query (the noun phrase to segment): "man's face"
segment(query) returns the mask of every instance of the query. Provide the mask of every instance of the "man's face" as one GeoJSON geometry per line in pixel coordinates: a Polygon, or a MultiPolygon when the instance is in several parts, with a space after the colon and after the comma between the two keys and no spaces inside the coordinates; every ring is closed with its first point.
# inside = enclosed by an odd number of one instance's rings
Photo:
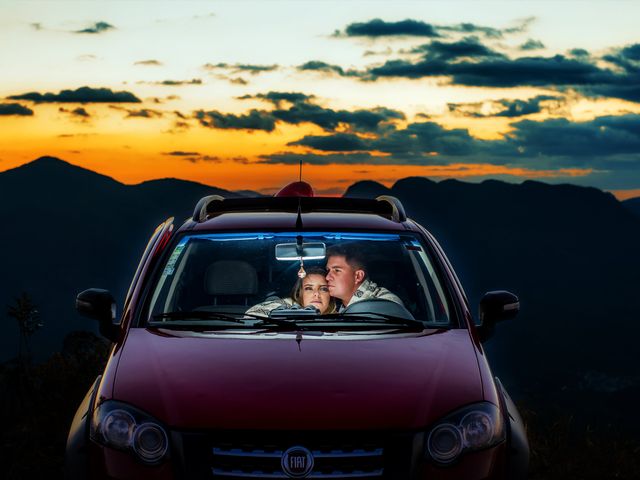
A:
{"type": "Polygon", "coordinates": [[[364,274],[363,270],[357,270],[348,264],[344,256],[329,256],[326,267],[328,273],[326,277],[330,295],[341,300],[346,305],[364,279],[364,274]]]}

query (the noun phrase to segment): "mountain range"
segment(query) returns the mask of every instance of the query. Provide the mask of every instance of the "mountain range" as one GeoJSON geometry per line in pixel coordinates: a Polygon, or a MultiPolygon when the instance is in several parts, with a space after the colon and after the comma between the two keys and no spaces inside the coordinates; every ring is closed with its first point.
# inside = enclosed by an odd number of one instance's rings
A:
{"type": "MultiPolygon", "coordinates": [[[[640,387],[637,366],[640,360],[634,340],[640,332],[640,198],[619,202],[611,194],[592,188],[527,181],[519,185],[490,180],[475,184],[452,180],[437,182],[418,177],[399,180],[391,188],[369,181],[355,183],[346,190],[345,196],[373,197],[383,194],[399,197],[409,215],[432,232],[446,251],[466,289],[473,312],[484,292],[504,288],[520,295],[521,315],[499,326],[486,348],[495,371],[522,392],[534,391],[540,383],[560,382],[559,388],[622,391],[640,387]]],[[[78,316],[73,308],[76,294],[87,287],[110,289],[120,306],[145,244],[156,226],[171,215],[178,225],[191,214],[196,203],[204,195],[243,196],[252,192],[233,192],[192,182],[173,179],[156,180],[128,186],[113,179],[51,157],[42,157],[28,164],[0,173],[0,224],[2,228],[0,306],[10,305],[21,292],[27,292],[38,306],[44,326],[32,337],[34,355],[41,360],[60,348],[65,335],[74,330],[98,331],[96,323],[78,316]]],[[[0,362],[16,356],[19,335],[15,321],[4,314],[0,340],[0,362]]]]}

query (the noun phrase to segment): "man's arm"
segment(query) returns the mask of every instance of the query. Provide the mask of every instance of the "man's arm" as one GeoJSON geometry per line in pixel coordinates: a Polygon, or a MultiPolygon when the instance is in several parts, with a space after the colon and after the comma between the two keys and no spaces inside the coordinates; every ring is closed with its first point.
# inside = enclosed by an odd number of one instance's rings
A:
{"type": "Polygon", "coordinates": [[[279,307],[286,307],[288,308],[292,306],[294,302],[291,298],[271,298],[268,300],[260,303],[249,308],[245,313],[251,315],[258,315],[269,316],[270,312],[275,309],[279,307]]]}

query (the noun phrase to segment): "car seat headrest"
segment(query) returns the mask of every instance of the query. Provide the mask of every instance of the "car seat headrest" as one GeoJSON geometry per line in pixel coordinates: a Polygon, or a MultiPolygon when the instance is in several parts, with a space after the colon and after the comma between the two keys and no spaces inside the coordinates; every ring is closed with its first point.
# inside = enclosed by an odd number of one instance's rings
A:
{"type": "Polygon", "coordinates": [[[258,291],[258,283],[257,274],[255,268],[245,261],[237,260],[221,260],[213,263],[206,269],[204,280],[204,288],[207,293],[211,295],[255,295],[258,291]]]}

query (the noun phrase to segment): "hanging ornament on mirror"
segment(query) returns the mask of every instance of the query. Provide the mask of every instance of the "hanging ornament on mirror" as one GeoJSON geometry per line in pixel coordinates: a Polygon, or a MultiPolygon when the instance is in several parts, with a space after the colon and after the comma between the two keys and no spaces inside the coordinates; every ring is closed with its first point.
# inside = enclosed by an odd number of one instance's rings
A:
{"type": "Polygon", "coordinates": [[[301,258],[300,263],[300,268],[297,274],[300,279],[301,279],[305,278],[306,274],[306,272],[304,269],[303,261],[301,258]]]}

